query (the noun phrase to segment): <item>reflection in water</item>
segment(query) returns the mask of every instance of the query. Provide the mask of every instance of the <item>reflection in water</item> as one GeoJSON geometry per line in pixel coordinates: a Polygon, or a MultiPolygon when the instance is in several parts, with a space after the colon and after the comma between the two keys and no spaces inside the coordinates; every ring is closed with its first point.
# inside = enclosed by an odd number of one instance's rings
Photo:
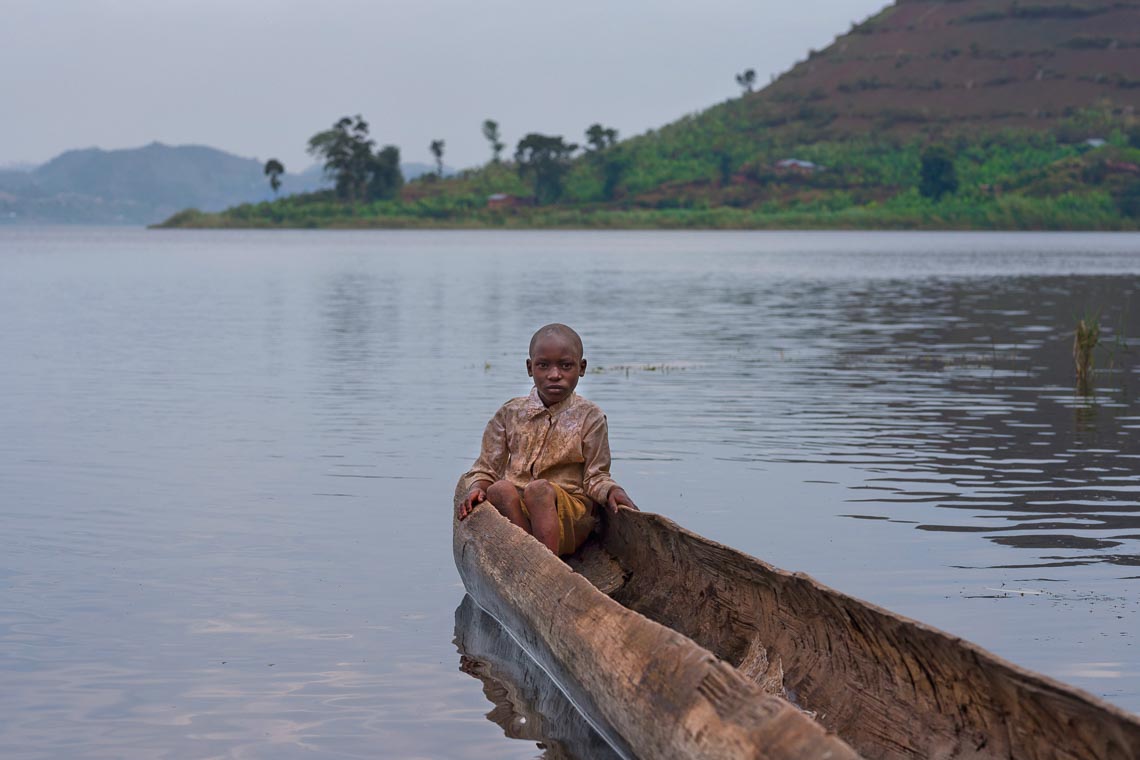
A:
{"type": "Polygon", "coordinates": [[[541,757],[553,760],[615,760],[619,757],[589,725],[546,674],[541,670],[496,621],[465,595],[455,614],[455,642],[460,654],[460,670],[482,681],[484,695],[495,706],[487,715],[487,719],[500,726],[508,737],[536,742],[543,751],[541,757]]]}
{"type": "MultiPolygon", "coordinates": [[[[794,359],[771,371],[777,378],[765,404],[776,415],[731,421],[742,460],[775,463],[845,463],[866,473],[846,501],[851,504],[877,505],[878,515],[855,514],[851,517],[885,517],[908,523],[906,505],[930,504],[945,509],[943,519],[918,521],[916,528],[928,532],[978,532],[1002,547],[1048,551],[1036,558],[997,562],[989,567],[1056,567],[1099,563],[1128,566],[1140,565],[1140,476],[1134,407],[1138,369],[1123,352],[1098,372],[1096,388],[1088,398],[1074,392],[1071,315],[1085,299],[1104,305],[1105,341],[1139,332],[1131,304],[1137,287],[1088,278],[1038,279],[1030,286],[1009,286],[1002,281],[890,281],[821,290],[812,284],[792,284],[786,298],[811,303],[809,315],[801,313],[779,325],[783,334],[768,338],[755,332],[723,337],[762,352],[764,344],[785,347],[794,359]],[[804,332],[813,323],[819,334],[804,332]]],[[[744,285],[723,295],[728,302],[770,301],[776,293],[758,294],[744,285]]]]}
{"type": "Polygon", "coordinates": [[[325,369],[329,373],[330,395],[348,397],[363,394],[362,401],[367,399],[375,381],[375,372],[380,366],[377,355],[390,331],[398,328],[398,312],[394,317],[392,308],[379,308],[376,302],[385,292],[376,275],[362,272],[340,272],[326,283],[321,305],[320,338],[327,358],[325,369]]]}

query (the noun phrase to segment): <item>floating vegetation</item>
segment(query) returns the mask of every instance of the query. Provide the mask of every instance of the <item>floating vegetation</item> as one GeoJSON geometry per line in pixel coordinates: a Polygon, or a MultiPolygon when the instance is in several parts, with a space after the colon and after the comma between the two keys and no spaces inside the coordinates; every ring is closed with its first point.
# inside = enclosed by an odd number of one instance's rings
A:
{"type": "Polygon", "coordinates": [[[632,372],[659,372],[666,373],[674,371],[682,371],[700,366],[690,362],[665,362],[663,363],[628,364],[618,364],[606,366],[594,365],[590,366],[589,372],[594,374],[613,373],[621,372],[628,375],[632,372]]]}
{"type": "Polygon", "coordinates": [[[1094,352],[1100,340],[1099,312],[1095,314],[1087,314],[1077,322],[1073,347],[1073,355],[1077,378],[1078,392],[1084,395],[1090,394],[1094,368],[1094,352]]]}
{"type": "Polygon", "coordinates": [[[1023,365],[1029,362],[1029,356],[1014,351],[1000,352],[995,349],[988,354],[970,353],[941,355],[933,354],[923,354],[905,357],[905,361],[920,368],[941,369],[994,369],[1007,367],[1011,365],[1023,365]]]}
{"type": "Polygon", "coordinates": [[[969,370],[973,369],[990,370],[1011,370],[1024,371],[1029,368],[1030,356],[1017,350],[998,350],[996,347],[988,353],[925,353],[890,355],[879,355],[842,357],[838,360],[841,367],[852,368],[882,364],[908,367],[917,370],[969,370]]]}

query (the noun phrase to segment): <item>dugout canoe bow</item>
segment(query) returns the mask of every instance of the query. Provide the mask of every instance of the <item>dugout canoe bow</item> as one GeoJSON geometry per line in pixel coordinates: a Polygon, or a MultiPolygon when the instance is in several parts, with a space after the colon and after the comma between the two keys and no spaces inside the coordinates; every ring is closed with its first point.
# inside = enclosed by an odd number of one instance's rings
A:
{"type": "Polygon", "coordinates": [[[493,706],[486,718],[501,728],[505,735],[513,739],[534,741],[544,750],[541,757],[547,760],[621,760],[621,755],[589,724],[558,687],[531,659],[500,624],[478,606],[470,596],[465,595],[455,612],[455,644],[460,654],[459,670],[481,681],[484,695],[493,706]]]}
{"type": "Polygon", "coordinates": [[[834,758],[1058,760],[1140,760],[1140,718],[1080,690],[1015,665],[965,640],[824,586],[805,574],[788,572],[689,531],[661,515],[625,510],[610,516],[567,564],[484,502],[465,521],[452,520],[455,562],[469,595],[508,632],[620,755],[633,758],[834,758]]]}

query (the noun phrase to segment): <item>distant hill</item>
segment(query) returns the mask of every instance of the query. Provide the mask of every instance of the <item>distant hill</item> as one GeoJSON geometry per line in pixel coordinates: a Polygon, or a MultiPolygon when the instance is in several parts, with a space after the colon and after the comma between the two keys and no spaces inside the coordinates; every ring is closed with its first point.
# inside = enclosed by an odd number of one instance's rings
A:
{"type": "MultiPolygon", "coordinates": [[[[1136,0],[900,0],[851,29],[821,51],[813,51],[764,88],[727,101],[621,143],[613,154],[621,175],[607,201],[635,208],[670,209],[726,207],[784,213],[800,210],[818,216],[871,204],[910,203],[904,195],[918,185],[919,155],[925,144],[952,144],[963,194],[974,194],[973,208],[995,202],[1009,187],[1027,188],[1026,172],[1049,171],[1053,162],[1074,157],[1090,138],[1126,146],[1140,105],[1140,3],[1136,0]]],[[[1072,184],[1054,183],[1055,192],[1118,197],[1133,176],[1134,156],[1101,153],[1091,156],[1072,184]]],[[[605,173],[580,164],[568,178],[567,194],[581,200],[599,199],[605,173]]],[[[891,222],[905,225],[916,212],[910,206],[891,222]]],[[[1088,212],[1090,217],[1110,215],[1108,207],[1088,212]]],[[[1095,203],[1112,205],[1116,201],[1103,197],[1095,203]]],[[[1051,224],[1064,224],[1060,212],[1051,224]]]]}
{"type": "MultiPolygon", "coordinates": [[[[272,200],[274,195],[263,172],[263,163],[255,159],[243,158],[208,146],[169,146],[157,142],[140,148],[116,150],[86,149],[69,151],[32,170],[0,169],[0,223],[34,223],[151,224],[189,207],[214,212],[241,203],[272,200]]],[[[328,186],[320,167],[314,165],[302,172],[282,175],[280,195],[309,192],[328,186]]],[[[415,176],[435,169],[424,164],[407,164],[404,171],[415,176]]]]}
{"type": "Polygon", "coordinates": [[[813,52],[766,88],[745,98],[748,113],[757,128],[794,129],[807,127],[823,138],[879,131],[907,134],[920,131],[977,132],[1009,127],[1050,129],[1079,109],[1108,103],[1132,110],[1140,100],[1140,2],[1100,0],[901,0],[850,30],[821,52],[813,52]]]}
{"type": "Polygon", "coordinates": [[[584,152],[552,171],[505,161],[464,172],[450,181],[409,183],[398,198],[359,211],[318,195],[298,196],[260,207],[242,206],[217,215],[189,215],[170,220],[170,226],[267,226],[424,227],[432,226],[1023,229],[1138,229],[1140,220],[1140,0],[900,0],[839,36],[823,51],[813,51],[770,84],[615,144],[584,152]]]}
{"type": "MultiPolygon", "coordinates": [[[[0,222],[33,223],[149,224],[184,208],[220,209],[242,202],[272,198],[261,162],[204,146],[175,146],[153,143],[144,147],[109,151],[96,148],[68,151],[30,171],[0,171],[0,222]]],[[[319,172],[282,176],[282,192],[308,192],[323,185],[319,172]]]]}

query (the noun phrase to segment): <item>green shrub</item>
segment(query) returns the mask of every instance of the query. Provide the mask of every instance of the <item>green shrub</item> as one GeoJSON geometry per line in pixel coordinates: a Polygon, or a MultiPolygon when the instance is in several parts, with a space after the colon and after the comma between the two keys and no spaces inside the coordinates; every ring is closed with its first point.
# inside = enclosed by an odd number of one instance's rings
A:
{"type": "Polygon", "coordinates": [[[935,146],[926,150],[921,157],[919,191],[922,196],[938,202],[944,195],[956,193],[959,185],[952,155],[945,147],[935,146]]]}

